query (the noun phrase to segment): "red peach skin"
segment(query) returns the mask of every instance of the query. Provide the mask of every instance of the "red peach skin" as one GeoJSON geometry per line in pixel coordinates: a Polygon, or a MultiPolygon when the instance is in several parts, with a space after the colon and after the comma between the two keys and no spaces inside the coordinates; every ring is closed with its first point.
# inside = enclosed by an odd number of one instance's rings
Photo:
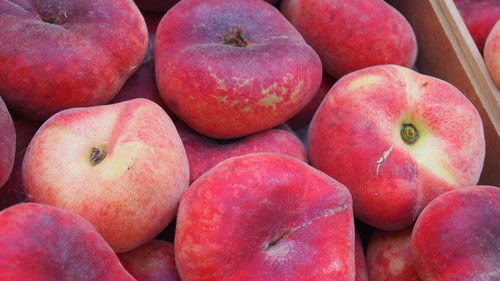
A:
{"type": "Polygon", "coordinates": [[[22,181],[22,164],[26,149],[22,149],[22,150],[16,153],[13,170],[9,178],[5,184],[0,190],[0,211],[13,205],[28,201],[25,193],[24,188],[22,181]]]}
{"type": "Polygon", "coordinates": [[[410,242],[413,225],[403,230],[391,232],[387,232],[379,230],[373,232],[368,245],[367,254],[367,263],[369,278],[370,281],[397,281],[401,280],[410,281],[419,281],[421,280],[415,270],[411,256],[410,249],[410,242]]]}
{"type": "Polygon", "coordinates": [[[455,4],[461,15],[480,52],[483,53],[485,42],[493,27],[500,18],[500,1],[496,0],[454,0],[455,4]]]}
{"type": "Polygon", "coordinates": [[[471,186],[448,192],[434,199],[422,212],[415,224],[411,239],[411,253],[418,275],[425,281],[487,281],[500,280],[500,188],[492,186],[471,186]]]}
{"type": "Polygon", "coordinates": [[[181,281],[175,265],[174,248],[173,243],[171,243],[155,239],[131,251],[119,255],[119,258],[122,264],[131,275],[139,281],[181,281]]]}
{"type": "Polygon", "coordinates": [[[325,98],[310,124],[308,136],[309,158],[313,166],[341,182],[351,191],[355,216],[366,223],[386,231],[400,230],[412,224],[422,209],[433,199],[444,192],[465,186],[477,184],[483,165],[485,153],[485,143],[482,122],[478,112],[470,101],[456,88],[443,80],[420,74],[410,69],[394,65],[383,65],[363,69],[345,76],[336,82],[325,98]]]}
{"type": "Polygon", "coordinates": [[[166,13],[159,25],[155,45],[155,65],[157,82],[160,93],[166,104],[176,116],[200,134],[210,137],[224,139],[237,138],[280,125],[301,110],[313,96],[320,86],[322,71],[320,59],[314,50],[308,45],[294,27],[281,15],[277,9],[261,0],[191,0],[180,2],[166,13]]]}
{"type": "Polygon", "coordinates": [[[395,64],[411,68],[415,63],[417,52],[417,44],[415,35],[411,26],[401,13],[382,0],[282,0],[281,5],[281,11],[299,31],[305,39],[318,53],[323,63],[324,70],[335,78],[339,78],[346,74],[366,67],[383,64],[395,64]]]}
{"type": "Polygon", "coordinates": [[[240,156],[246,154],[261,152],[270,152],[288,155],[303,161],[307,161],[304,145],[298,137],[285,125],[272,129],[268,129],[234,141],[229,143],[222,143],[214,139],[211,139],[198,134],[181,122],[176,122],[176,126],[186,151],[189,163],[190,171],[190,184],[210,169],[226,159],[236,156],[240,156]]]}
{"type": "Polygon", "coordinates": [[[120,264],[118,257],[90,223],[75,213],[42,204],[27,203],[13,206],[0,212],[0,264],[0,280],[25,280],[36,281],[59,280],[112,281],[131,281],[135,280],[120,264]]]}
{"type": "Polygon", "coordinates": [[[269,153],[255,153],[228,159],[201,176],[189,189],[182,198],[177,219],[177,227],[174,245],[178,270],[183,281],[240,281],[285,280],[289,281],[310,280],[355,280],[354,231],[354,223],[352,215],[350,194],[343,185],[301,161],[288,156],[269,153]]]}
{"type": "Polygon", "coordinates": [[[355,231],[355,264],[356,270],[355,281],[369,281],[368,277],[367,268],[362,242],[358,231],[355,231]]]}
{"type": "Polygon", "coordinates": [[[43,120],[63,109],[108,103],[118,92],[125,82],[136,70],[143,60],[147,45],[147,32],[144,19],[135,4],[130,0],[103,1],[99,0],[73,1],[59,0],[12,0],[0,2],[0,87],[0,92],[7,103],[15,113],[34,120],[43,120]]]}
{"type": "Polygon", "coordinates": [[[331,77],[324,73],[322,79],[321,85],[313,97],[300,112],[295,115],[290,119],[285,122],[294,130],[299,129],[309,124],[316,111],[324,98],[334,83],[335,80],[331,78],[331,77]]]}
{"type": "Polygon", "coordinates": [[[1,155],[0,160],[0,189],[8,179],[11,173],[13,168],[16,149],[16,133],[14,125],[13,120],[1,96],[0,97],[0,151],[1,155]]]}
{"type": "Polygon", "coordinates": [[[154,64],[154,42],[158,25],[162,17],[162,14],[152,13],[143,13],[147,25],[149,38],[147,51],[144,59],[136,72],[129,78],[120,91],[108,104],[116,103],[137,98],[146,98],[160,105],[172,119],[173,113],[168,108],[163,101],[158,91],[156,82],[154,64]]]}
{"type": "Polygon", "coordinates": [[[500,19],[495,25],[491,31],[489,35],[485,44],[484,53],[484,57],[486,65],[491,76],[498,90],[500,90],[500,19]]]}

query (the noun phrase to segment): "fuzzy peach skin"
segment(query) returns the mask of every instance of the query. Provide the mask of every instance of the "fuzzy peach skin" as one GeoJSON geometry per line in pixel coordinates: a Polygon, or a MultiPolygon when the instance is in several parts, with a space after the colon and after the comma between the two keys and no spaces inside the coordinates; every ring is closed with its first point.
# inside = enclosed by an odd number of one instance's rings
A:
{"type": "Polygon", "coordinates": [[[369,281],[368,277],[367,268],[363,247],[360,236],[358,231],[355,231],[355,266],[356,272],[355,277],[355,281],[369,281]]]}
{"type": "Polygon", "coordinates": [[[308,43],[317,51],[323,63],[324,70],[335,78],[339,78],[346,74],[366,67],[383,64],[395,64],[408,67],[412,67],[415,62],[417,53],[417,44],[414,32],[407,20],[395,9],[382,0],[282,0],[281,5],[281,11],[300,32],[308,43]]]}
{"type": "Polygon", "coordinates": [[[14,166],[11,174],[7,181],[1,189],[0,187],[0,211],[13,205],[28,201],[26,197],[25,191],[22,182],[22,164],[26,149],[22,149],[21,151],[17,152],[15,157],[14,166]]]}
{"type": "Polygon", "coordinates": [[[190,173],[190,184],[192,183],[204,173],[224,160],[236,156],[240,156],[246,154],[261,152],[268,152],[288,155],[303,161],[307,162],[306,154],[304,146],[301,141],[288,126],[284,125],[275,128],[269,129],[229,142],[223,142],[200,135],[181,122],[176,122],[175,124],[185,148],[189,163],[190,173]]]}
{"type": "Polygon", "coordinates": [[[156,77],[161,96],[174,114],[196,131],[209,137],[226,139],[240,137],[279,125],[301,110],[312,97],[320,86],[322,69],[319,57],[296,30],[279,12],[276,8],[261,0],[192,0],[180,2],[166,13],[159,25],[156,38],[155,57],[156,77]]]}
{"type": "Polygon", "coordinates": [[[130,75],[134,73],[143,60],[147,45],[147,30],[142,16],[132,0],[103,1],[99,0],[73,1],[59,0],[1,0],[0,5],[0,88],[0,94],[14,111],[27,118],[42,120],[61,110],[74,107],[87,106],[107,103],[116,95],[130,75]]]}
{"type": "Polygon", "coordinates": [[[495,25],[491,31],[486,41],[484,51],[484,59],[490,75],[492,78],[497,88],[500,89],[500,19],[495,25]]]}
{"type": "Polygon", "coordinates": [[[351,197],[348,191],[343,185],[300,160],[288,156],[269,153],[255,153],[228,159],[216,166],[192,184],[181,200],[177,221],[174,246],[177,267],[183,281],[202,281],[215,280],[219,281],[280,280],[348,280],[355,281],[354,226],[351,205],[351,197]]]}
{"type": "Polygon", "coordinates": [[[0,97],[0,151],[1,155],[0,160],[0,188],[4,185],[7,180],[8,179],[13,167],[16,149],[16,133],[14,125],[13,120],[1,96],[0,97]]]}
{"type": "Polygon", "coordinates": [[[165,104],[162,99],[157,88],[154,65],[154,43],[157,27],[163,15],[156,13],[151,13],[143,12],[144,19],[145,19],[148,31],[148,46],[146,54],[141,64],[137,70],[127,81],[118,93],[109,103],[116,103],[137,98],[146,98],[160,105],[169,115],[172,119],[174,117],[172,113],[165,104]]]}
{"type": "Polygon", "coordinates": [[[155,237],[175,216],[180,198],[188,186],[189,172],[187,157],[182,143],[173,123],[165,112],[156,104],[146,99],[135,99],[117,104],[64,110],[49,118],[37,132],[27,149],[23,164],[23,181],[27,195],[32,201],[52,205],[76,212],[91,222],[116,252],[125,252],[141,245],[155,237]]]}
{"type": "MultiPolygon", "coordinates": [[[[134,1],[141,10],[153,12],[162,12],[166,11],[179,1],[180,0],[134,0],[134,1]]],[[[274,3],[278,1],[276,0],[263,0],[270,3],[274,3]]]]}
{"type": "Polygon", "coordinates": [[[324,98],[334,83],[335,80],[325,73],[324,72],[321,83],[319,88],[313,97],[306,105],[301,111],[296,114],[290,119],[286,121],[286,124],[290,126],[292,129],[297,130],[309,124],[316,111],[324,98]]]}
{"type": "Polygon", "coordinates": [[[38,121],[34,121],[20,116],[12,113],[12,118],[14,125],[16,137],[16,152],[25,149],[29,144],[32,138],[36,132],[43,122],[38,121]]]}
{"type": "Polygon", "coordinates": [[[310,124],[308,135],[309,158],[313,166],[325,172],[348,187],[353,197],[354,215],[366,223],[386,231],[403,229],[412,223],[423,208],[434,198],[444,192],[465,186],[477,184],[483,165],[485,153],[485,143],[482,122],[477,111],[461,92],[450,84],[436,78],[420,74],[410,69],[394,65],[382,65],[368,68],[348,74],[335,84],[325,98],[310,124]]]}
{"type": "Polygon", "coordinates": [[[433,200],[422,212],[416,222],[411,238],[410,248],[415,267],[422,280],[427,281],[487,281],[500,280],[500,188],[492,186],[471,186],[446,193],[433,200]]]}
{"type": "Polygon", "coordinates": [[[421,281],[414,267],[410,251],[410,241],[413,227],[411,226],[400,231],[388,232],[377,230],[373,232],[369,242],[366,256],[369,278],[370,281],[397,281],[401,280],[408,281],[421,281]]]}
{"type": "Polygon", "coordinates": [[[463,19],[480,52],[483,53],[485,42],[491,30],[495,24],[500,18],[500,1],[496,0],[453,0],[463,19]]]}
{"type": "Polygon", "coordinates": [[[181,281],[175,265],[174,246],[172,243],[154,239],[149,242],[131,251],[119,255],[119,258],[122,264],[131,275],[139,281],[181,281]]]}
{"type": "Polygon", "coordinates": [[[90,223],[75,213],[50,206],[33,203],[27,203],[11,207],[0,212],[0,264],[0,280],[25,280],[36,281],[53,280],[96,281],[131,281],[135,280],[123,267],[119,262],[118,257],[90,223]]]}

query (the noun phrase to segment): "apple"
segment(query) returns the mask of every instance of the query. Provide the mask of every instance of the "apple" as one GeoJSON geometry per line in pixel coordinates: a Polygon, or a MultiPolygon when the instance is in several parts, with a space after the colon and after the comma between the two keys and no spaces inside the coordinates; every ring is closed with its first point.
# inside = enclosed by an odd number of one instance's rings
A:
{"type": "Polygon", "coordinates": [[[275,128],[269,129],[229,142],[223,142],[205,137],[196,133],[187,126],[181,122],[176,122],[176,126],[186,151],[189,163],[190,175],[190,183],[192,183],[203,174],[213,167],[224,160],[236,156],[259,152],[271,152],[289,155],[303,161],[307,161],[304,145],[298,137],[285,125],[275,128]]]}
{"type": "Polygon", "coordinates": [[[318,108],[321,103],[323,99],[334,83],[334,79],[333,79],[328,75],[324,73],[322,79],[321,83],[319,88],[312,98],[301,111],[296,114],[290,119],[285,122],[293,129],[297,130],[309,124],[314,114],[318,108]]]}
{"type": "Polygon", "coordinates": [[[481,280],[500,280],[500,269],[499,265],[500,257],[499,243],[500,237],[500,188],[492,186],[471,186],[445,193],[433,200],[422,212],[415,224],[410,243],[411,254],[417,271],[422,280],[456,281],[481,280]]]}
{"type": "Polygon", "coordinates": [[[0,158],[0,188],[4,185],[8,178],[13,168],[16,148],[16,134],[12,118],[1,96],[0,97],[0,132],[2,132],[0,135],[0,151],[2,155],[0,158]]]}
{"type": "Polygon", "coordinates": [[[174,245],[177,268],[183,281],[202,280],[229,280],[233,281],[246,280],[354,280],[355,268],[354,241],[354,223],[351,206],[351,197],[347,189],[340,183],[296,158],[272,153],[254,153],[227,159],[197,179],[182,198],[178,213],[174,245]]]}
{"type": "Polygon", "coordinates": [[[413,227],[411,226],[399,231],[388,232],[380,230],[375,230],[372,235],[369,242],[366,256],[369,278],[370,281],[396,281],[400,280],[411,281],[421,281],[415,269],[410,251],[410,241],[413,227]]]}
{"type": "Polygon", "coordinates": [[[11,174],[7,181],[1,189],[0,187],[0,211],[11,206],[27,201],[27,199],[22,182],[22,164],[26,149],[22,149],[22,150],[16,153],[15,158],[13,169],[11,174]]]}
{"type": "Polygon", "coordinates": [[[146,26],[140,12],[132,0],[101,1],[97,0],[77,1],[55,0],[12,0],[0,2],[0,68],[0,92],[6,103],[17,113],[27,118],[38,120],[45,119],[61,110],[74,107],[87,106],[107,103],[116,95],[129,76],[134,73],[143,60],[147,45],[147,35],[146,26]]]}
{"type": "Polygon", "coordinates": [[[119,255],[119,258],[122,264],[129,273],[135,278],[140,281],[181,281],[175,265],[174,250],[174,245],[171,243],[155,239],[131,251],[119,255]]]}
{"type": "Polygon", "coordinates": [[[117,253],[129,251],[147,242],[156,236],[175,216],[181,196],[188,187],[189,171],[187,156],[179,136],[173,123],[161,107],[146,99],[136,99],[116,104],[64,110],[54,115],[46,121],[36,133],[27,149],[23,164],[23,181],[27,195],[33,202],[51,205],[76,212],[91,222],[117,253]]]}
{"type": "Polygon", "coordinates": [[[355,277],[355,281],[369,281],[368,277],[367,268],[364,251],[359,232],[356,229],[355,234],[355,273],[356,271],[355,277]]]}
{"type": "Polygon", "coordinates": [[[118,257],[90,223],[75,213],[50,206],[33,203],[27,203],[10,207],[0,212],[0,274],[0,280],[79,280],[94,281],[135,280],[120,264],[118,257]]]}
{"type": "Polygon", "coordinates": [[[371,66],[385,64],[395,64],[412,68],[415,62],[418,48],[414,31],[406,19],[394,8],[382,0],[282,0],[281,5],[281,11],[304,37],[306,41],[317,51],[323,63],[324,71],[336,78],[360,69],[371,66]]]}
{"type": "Polygon", "coordinates": [[[145,19],[148,31],[148,38],[149,38],[147,51],[144,59],[137,70],[127,81],[119,92],[109,103],[116,103],[137,98],[146,98],[158,104],[168,113],[171,118],[174,117],[172,112],[168,108],[163,101],[158,91],[156,83],[154,64],[154,41],[157,27],[162,17],[162,14],[142,12],[145,19]]]}
{"type": "Polygon", "coordinates": [[[491,31],[486,41],[484,49],[484,57],[487,68],[497,88],[500,89],[500,19],[495,25],[491,31]]]}
{"type": "Polygon", "coordinates": [[[400,230],[412,224],[425,205],[442,193],[465,186],[477,184],[483,165],[485,154],[485,141],[481,118],[472,103],[456,88],[443,80],[420,74],[410,69],[395,65],[383,65],[366,68],[352,73],[337,81],[325,98],[310,124],[308,138],[309,158],[313,166],[346,185],[352,195],[355,216],[365,223],[386,231],[400,230]]]}
{"type": "Polygon", "coordinates": [[[181,1],[166,13],[159,25],[155,43],[155,65],[157,81],[160,93],[165,102],[175,115],[196,131],[208,137],[226,139],[237,138],[280,125],[301,110],[312,97],[319,87],[321,81],[322,69],[319,57],[296,30],[279,12],[276,8],[261,0],[194,0],[192,1],[181,1]]]}
{"type": "Polygon", "coordinates": [[[485,42],[491,30],[495,24],[500,18],[500,1],[496,0],[454,0],[455,4],[480,52],[483,53],[485,42]]]}

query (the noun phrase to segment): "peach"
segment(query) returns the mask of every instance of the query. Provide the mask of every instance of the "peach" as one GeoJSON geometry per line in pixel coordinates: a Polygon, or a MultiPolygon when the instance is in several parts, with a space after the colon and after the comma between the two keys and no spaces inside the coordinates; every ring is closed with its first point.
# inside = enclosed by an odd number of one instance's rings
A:
{"type": "Polygon", "coordinates": [[[281,5],[281,11],[299,31],[305,39],[318,53],[323,63],[324,70],[335,78],[339,78],[346,74],[366,67],[383,64],[395,64],[411,68],[415,62],[417,53],[417,44],[414,32],[407,20],[394,8],[382,0],[282,0],[281,5]]]}
{"type": "Polygon", "coordinates": [[[293,129],[296,130],[308,125],[323,99],[332,86],[335,80],[326,74],[323,74],[322,81],[319,88],[312,98],[301,111],[296,114],[290,119],[285,122],[293,129]]]}
{"type": "Polygon", "coordinates": [[[358,231],[355,231],[355,270],[356,272],[355,277],[355,281],[369,281],[368,277],[367,268],[363,247],[360,236],[358,231]]]}
{"type": "Polygon", "coordinates": [[[389,232],[378,230],[374,231],[368,245],[367,254],[367,263],[369,278],[370,281],[396,281],[400,280],[411,281],[421,281],[415,270],[411,256],[410,249],[410,241],[413,228],[412,226],[409,227],[399,231],[389,232]]]}
{"type": "Polygon", "coordinates": [[[27,203],[10,207],[0,212],[0,275],[0,280],[75,280],[98,281],[130,281],[135,280],[121,265],[117,256],[91,224],[80,216],[72,212],[45,205],[33,203],[27,203]]]}
{"type": "Polygon", "coordinates": [[[13,167],[16,149],[16,134],[15,129],[12,118],[1,96],[0,97],[0,151],[2,155],[0,158],[0,189],[8,179],[13,167]]]}
{"type": "Polygon", "coordinates": [[[234,281],[245,280],[355,280],[354,227],[351,205],[351,196],[343,185],[300,160],[288,156],[270,153],[254,153],[225,160],[195,181],[182,198],[178,214],[174,246],[177,267],[183,281],[202,280],[234,281]]]}
{"type": "Polygon", "coordinates": [[[197,132],[208,137],[226,139],[242,137],[259,131],[277,126],[289,119],[304,107],[320,86],[322,69],[319,57],[290,23],[279,12],[276,8],[261,0],[192,0],[181,1],[166,13],[159,25],[156,37],[155,58],[156,77],[160,94],[174,114],[197,132]]]}
{"type": "Polygon", "coordinates": [[[36,132],[43,122],[35,121],[19,116],[15,114],[12,114],[12,117],[14,125],[16,137],[16,152],[20,151],[28,146],[32,138],[36,132]]]}
{"type": "Polygon", "coordinates": [[[500,19],[495,25],[491,31],[486,41],[484,49],[484,58],[488,71],[494,82],[497,88],[500,89],[500,19]]]}
{"type": "Polygon", "coordinates": [[[148,46],[144,60],[137,70],[127,81],[120,91],[109,103],[116,103],[129,100],[136,98],[146,98],[160,105],[169,115],[172,119],[173,114],[164,103],[158,91],[156,83],[154,64],[154,43],[157,27],[162,17],[162,14],[148,13],[143,13],[147,26],[149,38],[148,42],[148,46]]]}
{"type": "Polygon", "coordinates": [[[23,149],[16,153],[13,169],[8,180],[2,188],[0,188],[0,211],[11,206],[27,201],[26,195],[24,189],[22,182],[22,164],[25,153],[25,149],[23,149]]]}
{"type": "Polygon", "coordinates": [[[432,199],[445,192],[465,186],[477,184],[483,165],[485,153],[485,141],[481,118],[473,104],[456,88],[443,80],[420,74],[410,69],[395,65],[382,65],[357,71],[343,77],[330,90],[310,123],[308,139],[309,157],[313,166],[346,185],[352,194],[355,216],[366,223],[386,231],[403,229],[413,223],[420,212],[432,199]]]}
{"type": "Polygon", "coordinates": [[[461,15],[467,27],[479,50],[482,54],[484,48],[485,42],[491,30],[495,24],[500,18],[500,1],[496,0],[454,0],[455,4],[461,15]]]}
{"type": "Polygon", "coordinates": [[[75,1],[59,0],[12,0],[0,2],[0,77],[0,92],[6,103],[13,111],[27,118],[38,120],[43,120],[63,109],[108,103],[118,92],[125,82],[137,69],[144,57],[147,45],[147,32],[144,20],[135,4],[129,0],[102,1],[98,0],[75,1]]]}
{"type": "Polygon", "coordinates": [[[492,186],[471,186],[448,192],[434,199],[422,212],[415,224],[411,239],[410,248],[415,267],[422,280],[428,281],[438,281],[500,280],[500,223],[500,188],[492,186]]]}
{"type": "Polygon", "coordinates": [[[44,203],[76,212],[91,222],[116,252],[126,252],[147,242],[156,236],[175,216],[181,196],[188,186],[189,172],[187,157],[182,143],[173,123],[165,112],[156,104],[146,99],[136,99],[116,104],[83,108],[75,108],[62,111],[49,118],[36,133],[27,149],[23,164],[23,181],[27,195],[33,202],[44,203]]]}
{"type": "Polygon", "coordinates": [[[139,281],[181,281],[175,265],[174,250],[174,245],[171,243],[159,240],[151,240],[151,241],[131,251],[119,255],[119,258],[122,264],[131,275],[139,281]]]}
{"type": "Polygon", "coordinates": [[[275,128],[266,130],[229,142],[223,142],[208,138],[198,134],[181,122],[176,122],[176,126],[186,151],[189,163],[190,173],[190,183],[192,183],[203,174],[216,165],[226,159],[236,156],[259,152],[271,152],[289,155],[303,161],[307,160],[304,146],[299,138],[285,125],[275,128]]]}

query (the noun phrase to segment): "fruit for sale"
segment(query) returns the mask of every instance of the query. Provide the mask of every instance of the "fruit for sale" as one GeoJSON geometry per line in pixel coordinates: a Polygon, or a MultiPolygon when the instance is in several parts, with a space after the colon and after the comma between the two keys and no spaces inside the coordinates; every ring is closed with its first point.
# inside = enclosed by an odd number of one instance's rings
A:
{"type": "Polygon", "coordinates": [[[116,252],[125,252],[146,243],[158,234],[175,216],[181,196],[188,186],[189,176],[188,162],[183,145],[173,123],[163,109],[147,99],[135,99],[116,104],[83,108],[74,108],[59,112],[46,121],[35,135],[27,149],[23,165],[23,182],[28,196],[32,201],[52,205],[76,212],[91,222],[116,252]]]}
{"type": "Polygon", "coordinates": [[[154,43],[157,27],[163,15],[152,13],[148,13],[142,12],[145,19],[148,31],[148,48],[144,60],[135,73],[130,77],[116,96],[109,102],[110,104],[130,100],[136,98],[146,98],[160,105],[169,115],[169,117],[173,118],[173,114],[164,103],[158,91],[156,83],[154,64],[154,43]]]}
{"type": "Polygon", "coordinates": [[[270,152],[288,155],[303,161],[307,161],[304,145],[288,126],[284,125],[279,127],[262,131],[240,139],[234,140],[228,143],[208,138],[198,134],[181,122],[176,122],[176,126],[186,151],[189,163],[190,173],[190,184],[210,169],[222,161],[235,156],[240,156],[246,154],[261,152],[270,152]]]}
{"type": "Polygon", "coordinates": [[[2,188],[0,188],[0,211],[4,209],[19,203],[26,202],[27,200],[22,181],[22,164],[26,149],[24,149],[16,153],[14,164],[12,172],[10,176],[2,188]]]}
{"type": "Polygon", "coordinates": [[[77,1],[55,0],[11,0],[0,2],[0,68],[0,92],[6,103],[17,113],[27,118],[42,120],[63,109],[107,103],[116,95],[129,76],[134,73],[143,60],[147,45],[147,33],[144,19],[132,0],[101,1],[97,0],[77,1]]]}
{"type": "Polygon", "coordinates": [[[382,0],[282,0],[281,5],[281,11],[299,31],[305,39],[318,53],[323,63],[324,70],[335,78],[339,78],[346,74],[366,67],[383,64],[395,64],[408,67],[412,67],[415,62],[417,53],[417,44],[414,32],[407,20],[395,9],[382,0]]]}
{"type": "Polygon", "coordinates": [[[312,97],[319,87],[322,73],[321,63],[318,56],[312,48],[306,44],[302,37],[277,9],[261,0],[193,0],[180,2],[168,11],[160,23],[156,36],[155,62],[157,82],[162,98],[175,115],[196,131],[211,138],[237,138],[279,125],[301,110],[312,97]]]}
{"type": "Polygon", "coordinates": [[[368,277],[367,268],[363,247],[360,236],[358,232],[359,231],[355,231],[355,268],[356,272],[355,277],[355,281],[369,281],[368,277]]]}
{"type": "Polygon", "coordinates": [[[399,231],[389,232],[378,230],[373,232],[368,245],[367,254],[367,264],[370,281],[397,281],[401,280],[410,281],[419,281],[421,280],[415,270],[411,256],[410,247],[410,242],[413,226],[399,231]]]}
{"type": "Polygon", "coordinates": [[[131,251],[119,255],[120,262],[131,275],[139,281],[181,281],[175,265],[174,250],[174,245],[171,243],[159,240],[153,240],[131,251]]]}
{"type": "Polygon", "coordinates": [[[135,280],[122,266],[114,252],[89,222],[72,212],[41,204],[29,203],[13,206],[0,212],[0,264],[0,280],[31,280],[35,281],[60,280],[113,281],[117,280],[130,281],[135,280]]]}
{"type": "Polygon", "coordinates": [[[416,269],[422,280],[439,281],[500,280],[500,188],[492,186],[471,186],[446,193],[433,200],[422,212],[415,224],[410,245],[412,258],[416,269]]]}
{"type": "Polygon", "coordinates": [[[486,65],[491,76],[493,80],[496,85],[497,89],[500,89],[500,19],[495,25],[491,31],[489,35],[485,44],[484,53],[484,57],[486,65]]]}
{"type": "Polygon", "coordinates": [[[2,156],[0,158],[0,188],[4,185],[7,180],[8,179],[13,167],[16,149],[16,139],[15,130],[12,118],[1,96],[0,97],[0,152],[2,156]]]}
{"type": "Polygon", "coordinates": [[[301,111],[296,114],[290,119],[285,122],[293,129],[296,130],[301,128],[309,124],[314,114],[318,108],[322,101],[325,96],[332,86],[334,81],[331,77],[326,74],[323,74],[322,81],[319,88],[312,98],[301,111]]]}
{"type": "Polygon", "coordinates": [[[495,24],[500,18],[500,1],[496,0],[454,0],[455,4],[479,50],[482,54],[484,48],[485,42],[491,30],[495,24]]]}
{"type": "Polygon", "coordinates": [[[353,197],[354,214],[362,221],[383,230],[400,230],[410,225],[425,206],[433,199],[444,192],[465,186],[477,184],[483,165],[485,153],[485,141],[481,118],[472,103],[456,88],[443,80],[420,74],[410,69],[394,65],[384,65],[364,69],[345,76],[335,84],[325,98],[310,124],[308,137],[309,157],[313,166],[346,185],[353,197]]]}
{"type": "Polygon", "coordinates": [[[24,118],[15,114],[12,114],[12,119],[14,124],[16,140],[16,152],[17,152],[26,148],[34,135],[43,122],[35,121],[24,118]]]}
{"type": "Polygon", "coordinates": [[[193,183],[181,200],[178,214],[174,246],[177,267],[183,281],[202,280],[235,281],[248,280],[354,280],[355,268],[354,239],[354,224],[351,206],[351,197],[348,191],[343,185],[300,160],[288,156],[270,153],[256,153],[227,159],[203,175],[193,183]]]}

